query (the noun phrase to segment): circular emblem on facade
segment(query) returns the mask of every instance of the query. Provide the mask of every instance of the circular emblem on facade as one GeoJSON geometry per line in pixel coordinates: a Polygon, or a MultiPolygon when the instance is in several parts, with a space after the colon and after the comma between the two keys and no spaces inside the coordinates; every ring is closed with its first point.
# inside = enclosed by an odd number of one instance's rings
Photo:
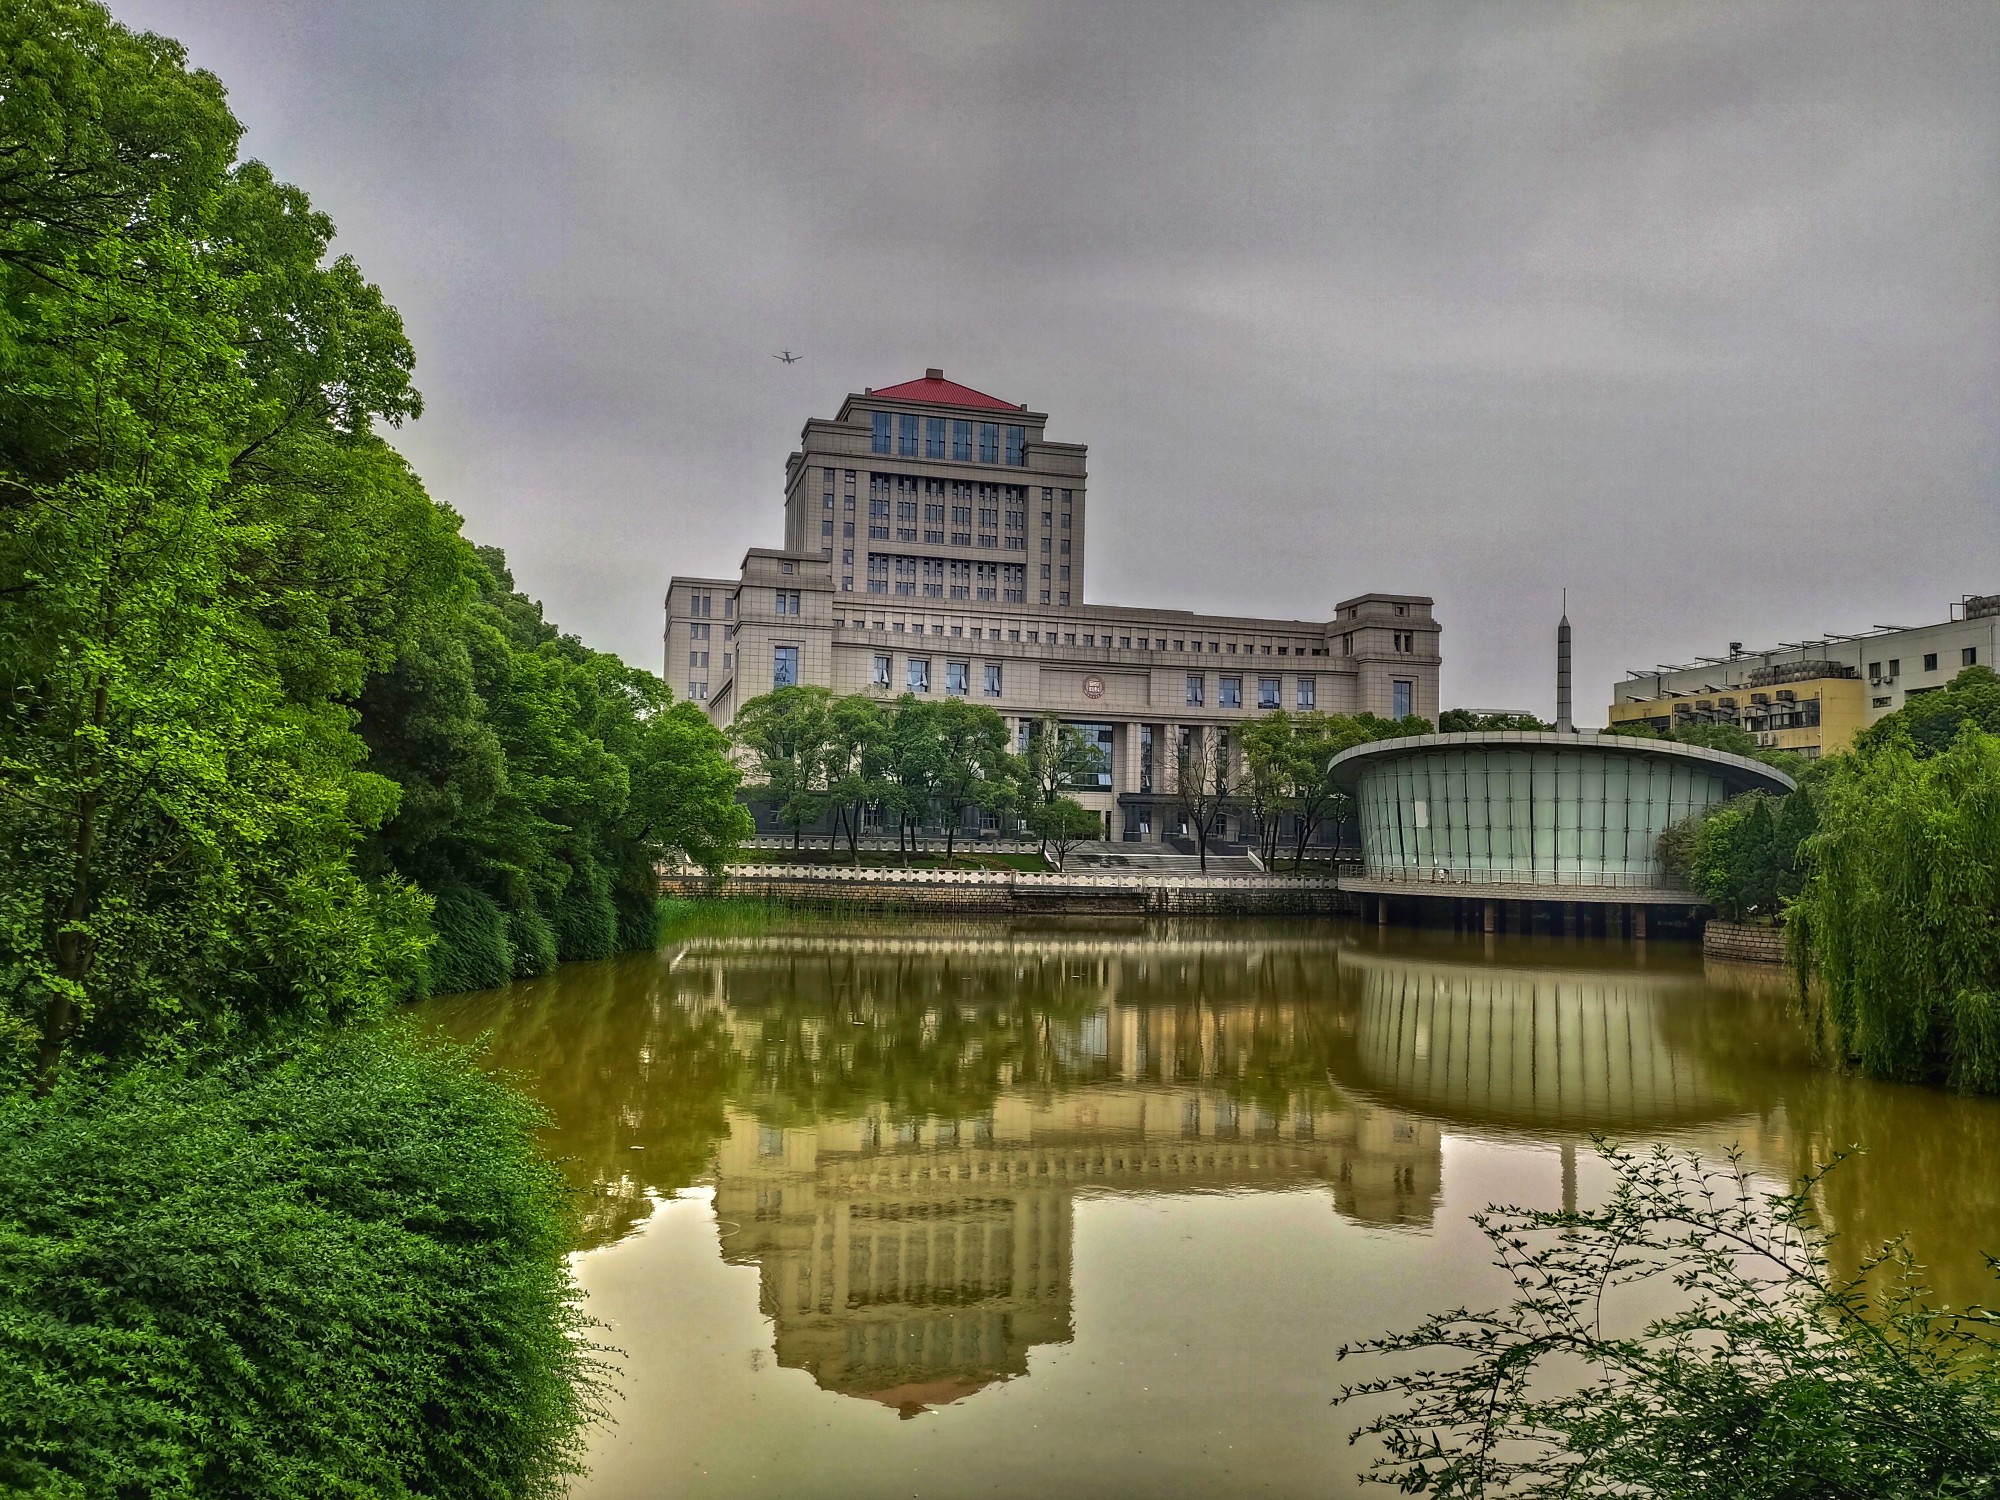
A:
{"type": "Polygon", "coordinates": [[[1086,698],[1094,700],[1101,698],[1105,691],[1105,682],[1100,676],[1092,674],[1084,677],[1081,686],[1083,694],[1086,698]]]}

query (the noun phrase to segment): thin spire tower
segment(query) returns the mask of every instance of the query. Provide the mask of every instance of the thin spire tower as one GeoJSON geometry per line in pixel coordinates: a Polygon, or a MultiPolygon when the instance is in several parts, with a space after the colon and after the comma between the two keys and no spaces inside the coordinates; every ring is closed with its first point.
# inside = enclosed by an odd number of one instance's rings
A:
{"type": "Polygon", "coordinates": [[[1566,588],[1563,592],[1563,611],[1557,631],[1557,674],[1556,731],[1560,733],[1574,733],[1572,709],[1572,667],[1571,663],[1572,633],[1566,610],[1566,588]]]}

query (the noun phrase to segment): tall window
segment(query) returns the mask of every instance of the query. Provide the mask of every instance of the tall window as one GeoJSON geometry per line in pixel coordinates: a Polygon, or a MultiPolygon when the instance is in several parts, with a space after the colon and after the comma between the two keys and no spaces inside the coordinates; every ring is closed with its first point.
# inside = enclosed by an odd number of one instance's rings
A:
{"type": "Polygon", "coordinates": [[[798,615],[802,613],[800,590],[774,590],[776,613],[780,615],[798,615]]]}
{"type": "Polygon", "coordinates": [[[1277,677],[1260,676],[1258,680],[1258,708],[1263,709],[1275,709],[1281,706],[1281,679],[1277,677]]]}
{"type": "Polygon", "coordinates": [[[997,424],[982,422],[979,426],[979,461],[988,464],[997,463],[999,459],[999,428],[997,424]]]}
{"type": "Polygon", "coordinates": [[[991,697],[1002,697],[1002,668],[1000,664],[984,664],[983,675],[984,695],[991,697]]]}
{"type": "Polygon", "coordinates": [[[891,413],[878,411],[871,414],[872,422],[871,451],[880,454],[887,454],[891,452],[891,413]]]}
{"type": "Polygon", "coordinates": [[[1006,463],[1015,466],[1026,466],[1025,448],[1025,427],[1011,425],[1006,428],[1006,463]]]}
{"type": "Polygon", "coordinates": [[[799,660],[800,648],[795,645],[778,645],[773,648],[773,687],[796,686],[799,682],[799,660]]]}
{"type": "Polygon", "coordinates": [[[1393,716],[1398,719],[1410,716],[1413,712],[1413,683],[1406,680],[1393,680],[1392,684],[1393,716]]]}
{"type": "Polygon", "coordinates": [[[1218,702],[1220,707],[1235,708],[1241,707],[1241,677],[1224,675],[1219,680],[1218,702]]]}
{"type": "Polygon", "coordinates": [[[906,683],[907,689],[912,692],[928,692],[930,688],[930,664],[928,659],[912,657],[907,662],[906,683]]]}
{"type": "Polygon", "coordinates": [[[1299,677],[1296,683],[1296,706],[1300,709],[1312,709],[1316,707],[1316,679],[1311,677],[1299,677]]]}
{"type": "Polygon", "coordinates": [[[952,431],[952,458],[957,461],[970,461],[972,457],[972,423],[968,420],[953,420],[951,425],[952,431]]]}
{"type": "Polygon", "coordinates": [[[969,663],[964,661],[947,661],[946,693],[962,696],[969,691],[969,663]]]}
{"type": "Polygon", "coordinates": [[[918,455],[919,419],[917,415],[912,413],[903,413],[898,416],[898,451],[901,456],[914,457],[918,455]]]}
{"type": "Polygon", "coordinates": [[[942,459],[945,455],[946,419],[938,417],[925,418],[925,457],[933,459],[942,459]]]}
{"type": "Polygon", "coordinates": [[[872,682],[874,686],[886,689],[892,685],[892,657],[886,654],[876,654],[873,658],[873,671],[872,682]]]}
{"type": "Polygon", "coordinates": [[[1186,705],[1191,706],[1201,706],[1204,702],[1204,694],[1205,678],[1200,674],[1187,674],[1186,679],[1186,705]]]}

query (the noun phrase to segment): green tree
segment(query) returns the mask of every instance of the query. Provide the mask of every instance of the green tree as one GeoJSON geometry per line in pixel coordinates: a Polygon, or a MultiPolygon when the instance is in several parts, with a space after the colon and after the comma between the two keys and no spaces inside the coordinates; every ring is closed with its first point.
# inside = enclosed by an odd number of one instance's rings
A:
{"type": "Polygon", "coordinates": [[[827,756],[833,741],[830,691],[820,686],[782,686],[744,703],[731,727],[731,738],[754,755],[758,774],[754,786],[793,831],[795,851],[800,845],[804,826],[821,816],[825,806],[827,756]]]}
{"type": "Polygon", "coordinates": [[[899,850],[906,859],[918,850],[920,832],[930,817],[943,764],[942,739],[939,731],[940,704],[906,693],[896,700],[887,727],[882,765],[886,807],[898,816],[899,850]]]}
{"type": "Polygon", "coordinates": [[[712,874],[717,874],[754,830],[749,813],[736,799],[741,774],[726,756],[727,740],[697,705],[685,702],[656,708],[642,722],[631,766],[631,807],[637,842],[655,859],[681,853],[712,874]]]}
{"type": "Polygon", "coordinates": [[[1790,940],[1808,1002],[1819,1007],[1836,1046],[1866,1071],[1878,1077],[1946,1083],[1970,1091],[2000,1092],[2000,878],[2000,737],[1967,725],[1942,753],[1924,758],[1905,737],[1863,754],[1843,756],[1815,789],[1819,830],[1805,842],[1811,866],[1791,913],[1790,940]]]}
{"type": "Polygon", "coordinates": [[[0,486],[9,522],[0,539],[0,829],[13,851],[0,883],[0,970],[7,974],[4,1048],[14,1062],[30,1038],[44,1088],[73,1040],[116,1054],[167,1033],[197,1033],[286,1014],[333,1016],[375,1009],[411,982],[422,945],[422,904],[393,882],[363,885],[348,863],[354,844],[395,809],[396,787],[368,769],[345,702],[432,615],[453,568],[452,522],[435,510],[371,426],[416,414],[408,345],[394,316],[348,261],[323,262],[332,226],[255,164],[230,167],[237,131],[212,77],[187,72],[174,45],[122,31],[97,6],[21,0],[1,12],[0,88],[8,163],[0,193],[0,486]]]}
{"type": "Polygon", "coordinates": [[[1175,746],[1172,804],[1196,841],[1200,868],[1205,873],[1209,843],[1215,836],[1234,793],[1236,765],[1226,739],[1228,731],[1200,725],[1182,725],[1175,746]]]}
{"type": "Polygon", "coordinates": [[[1245,800],[1257,823],[1260,855],[1266,868],[1275,868],[1283,814],[1298,809],[1298,737],[1290,714],[1281,709],[1261,715],[1243,726],[1241,736],[1243,751],[1245,800]]]}
{"type": "Polygon", "coordinates": [[[1969,722],[1989,734],[2000,734],[2000,676],[1989,666],[1964,667],[1945,687],[1932,691],[1906,694],[1904,706],[1857,733],[1854,746],[1856,752],[1869,753],[1902,738],[1921,756],[1937,755],[1950,747],[1962,725],[1969,722]]]}
{"type": "Polygon", "coordinates": [[[866,808],[881,803],[887,794],[885,771],[888,741],[889,714],[880,703],[865,695],[847,695],[834,699],[830,708],[829,741],[825,774],[827,798],[836,816],[829,849],[844,829],[854,863],[859,864],[858,840],[866,808]]]}
{"type": "Polygon", "coordinates": [[[933,795],[946,827],[946,861],[952,858],[956,832],[970,810],[997,810],[1010,804],[1014,796],[1014,779],[1006,723],[996,710],[954,697],[938,704],[933,723],[938,743],[933,795]]]}
{"type": "Polygon", "coordinates": [[[1096,787],[1098,774],[1104,769],[1102,754],[1078,729],[1049,714],[1031,726],[1023,767],[1029,783],[1042,802],[1049,803],[1066,792],[1081,786],[1096,787]]]}
{"type": "Polygon", "coordinates": [[[1058,797],[1053,801],[1034,804],[1028,812],[1029,829],[1053,852],[1058,871],[1064,868],[1068,852],[1078,843],[1102,837],[1103,825],[1100,816],[1071,797],[1058,797]]]}
{"type": "Polygon", "coordinates": [[[1556,726],[1531,714],[1506,712],[1484,713],[1463,709],[1445,710],[1439,717],[1436,731],[1444,733],[1485,732],[1553,732],[1556,726]]]}

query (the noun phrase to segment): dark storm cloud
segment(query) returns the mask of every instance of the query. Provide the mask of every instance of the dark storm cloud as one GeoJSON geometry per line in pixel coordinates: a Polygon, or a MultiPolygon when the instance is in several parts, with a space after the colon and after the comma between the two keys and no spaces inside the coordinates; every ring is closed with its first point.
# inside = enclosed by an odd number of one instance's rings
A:
{"type": "Polygon", "coordinates": [[[831,415],[845,391],[911,377],[926,365],[1052,414],[1051,434],[1092,445],[1092,600],[1324,616],[1335,598],[1370,587],[1435,593],[1446,628],[1445,701],[1548,709],[1557,591],[1569,586],[1582,703],[1600,705],[1619,669],[1812,631],[1933,620],[1959,592],[2000,590],[2000,9],[1984,4],[1560,5],[613,5],[148,3],[119,5],[123,18],[178,36],[229,84],[252,151],[310,190],[412,326],[429,412],[400,442],[477,536],[507,545],[521,580],[585,638],[654,665],[666,575],[732,570],[745,547],[778,540],[781,465],[807,415],[831,415]]]}

